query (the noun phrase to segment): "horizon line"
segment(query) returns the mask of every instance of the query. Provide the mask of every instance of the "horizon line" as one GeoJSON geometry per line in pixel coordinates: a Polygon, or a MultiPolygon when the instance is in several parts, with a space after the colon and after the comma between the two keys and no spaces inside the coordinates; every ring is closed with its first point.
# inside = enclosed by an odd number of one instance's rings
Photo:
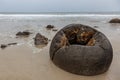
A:
{"type": "Polygon", "coordinates": [[[58,13],[63,14],[61,13],[66,14],[64,13],[68,14],[67,13],[77,14],[75,13],[84,14],[120,14],[120,12],[0,12],[0,14],[46,14],[55,13],[60,14],[58,13]]]}

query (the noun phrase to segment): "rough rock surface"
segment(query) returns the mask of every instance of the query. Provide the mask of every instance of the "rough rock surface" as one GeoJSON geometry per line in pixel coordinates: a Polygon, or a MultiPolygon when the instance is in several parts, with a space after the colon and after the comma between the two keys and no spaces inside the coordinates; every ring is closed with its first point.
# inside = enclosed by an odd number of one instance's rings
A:
{"type": "Polygon", "coordinates": [[[50,57],[54,64],[63,69],[66,71],[76,74],[83,75],[88,75],[88,76],[100,74],[106,72],[109,68],[112,61],[113,54],[113,50],[111,45],[109,41],[106,36],[102,33],[88,26],[80,24],[72,24],[68,25],[62,29],[56,34],[51,43],[50,50],[50,57]]]}
{"type": "Polygon", "coordinates": [[[37,33],[34,39],[34,44],[37,45],[47,45],[48,43],[48,38],[47,38],[39,33],[37,33]]]}

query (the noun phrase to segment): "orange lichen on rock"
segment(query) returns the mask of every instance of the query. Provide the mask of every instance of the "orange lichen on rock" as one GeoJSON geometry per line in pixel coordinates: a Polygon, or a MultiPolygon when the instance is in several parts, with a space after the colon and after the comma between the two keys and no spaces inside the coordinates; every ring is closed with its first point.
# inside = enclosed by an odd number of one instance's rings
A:
{"type": "Polygon", "coordinates": [[[63,34],[63,36],[61,38],[60,43],[60,47],[61,47],[65,46],[69,44],[68,40],[65,34],[63,34]]]}
{"type": "Polygon", "coordinates": [[[94,46],[96,41],[94,38],[91,38],[87,44],[87,46],[94,46]]]}
{"type": "Polygon", "coordinates": [[[69,28],[65,30],[64,31],[64,35],[63,33],[60,41],[60,43],[61,41],[60,46],[65,46],[69,44],[72,45],[74,44],[79,45],[88,45],[86,44],[93,46],[91,45],[94,45],[95,41],[96,40],[91,39],[96,32],[97,31],[86,28],[85,29],[83,28],[74,27],[76,28],[71,27],[73,28],[69,28]],[[88,43],[89,41],[89,44],[88,43]]]}
{"type": "Polygon", "coordinates": [[[83,32],[78,34],[77,37],[77,42],[80,43],[82,42],[83,44],[87,44],[94,34],[95,32],[90,31],[88,32],[84,32],[86,31],[83,32]]]}

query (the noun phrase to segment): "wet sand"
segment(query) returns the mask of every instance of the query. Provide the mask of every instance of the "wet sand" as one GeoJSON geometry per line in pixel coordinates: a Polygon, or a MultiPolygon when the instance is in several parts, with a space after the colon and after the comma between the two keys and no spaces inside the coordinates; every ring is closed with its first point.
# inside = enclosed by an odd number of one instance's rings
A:
{"type": "Polygon", "coordinates": [[[119,77],[120,71],[120,61],[119,63],[120,57],[120,33],[120,24],[110,24],[106,22],[102,21],[97,21],[96,18],[91,21],[91,20],[93,17],[86,22],[87,18],[84,22],[82,19],[83,17],[77,20],[72,18],[69,19],[67,19],[71,21],[66,21],[68,20],[63,18],[52,20],[44,20],[40,18],[41,20],[41,24],[39,20],[35,20],[35,21],[32,19],[26,22],[25,22],[21,20],[21,23],[17,22],[16,20],[14,21],[6,21],[0,22],[0,44],[15,42],[19,43],[17,44],[19,45],[10,46],[4,49],[0,49],[0,80],[120,80],[120,75],[119,77]],[[46,46],[42,48],[35,47],[34,44],[33,38],[38,31],[51,40],[56,33],[57,32],[46,30],[44,25],[51,24],[55,25],[58,30],[59,30],[66,25],[70,24],[71,23],[80,23],[92,26],[99,26],[96,29],[102,32],[107,36],[111,43],[113,48],[113,60],[109,70],[105,73],[100,75],[92,76],[86,76],[76,75],[65,71],[55,66],[50,59],[49,54],[49,49],[51,41],[48,42],[50,43],[46,46]],[[28,30],[32,32],[33,34],[29,35],[31,36],[27,38],[15,38],[15,33],[19,32],[17,31],[22,31],[24,30],[28,30]],[[8,27],[7,28],[7,29],[4,28],[8,27]],[[56,21],[59,20],[61,21],[56,21]]]}
{"type": "Polygon", "coordinates": [[[60,69],[53,64],[50,59],[49,55],[49,51],[50,41],[49,43],[46,47],[42,48],[39,52],[33,53],[32,49],[33,48],[26,44],[20,45],[19,45],[8,47],[7,48],[3,50],[1,48],[0,53],[0,80],[119,80],[120,78],[119,73],[120,75],[119,67],[120,69],[120,62],[119,64],[120,57],[120,53],[119,55],[120,50],[119,45],[120,44],[119,37],[113,36],[115,37],[109,37],[110,40],[114,50],[113,56],[114,55],[112,63],[110,69],[105,73],[100,75],[92,76],[82,76],[69,73],[60,69]]]}

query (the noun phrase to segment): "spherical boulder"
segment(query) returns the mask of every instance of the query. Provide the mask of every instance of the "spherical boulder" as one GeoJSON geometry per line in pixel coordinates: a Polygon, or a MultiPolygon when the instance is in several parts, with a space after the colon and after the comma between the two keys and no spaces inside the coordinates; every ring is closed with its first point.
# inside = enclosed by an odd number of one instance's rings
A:
{"type": "Polygon", "coordinates": [[[97,30],[85,25],[79,24],[71,24],[69,25],[68,25],[59,31],[58,32],[54,37],[51,43],[50,50],[50,57],[54,64],[64,70],[75,74],[84,75],[90,76],[100,74],[106,72],[109,68],[112,61],[113,54],[113,50],[111,45],[109,41],[106,36],[102,33],[98,31],[97,30]]]}
{"type": "Polygon", "coordinates": [[[112,19],[108,22],[111,23],[120,23],[120,19],[119,18],[115,18],[113,19],[112,19]]]}

